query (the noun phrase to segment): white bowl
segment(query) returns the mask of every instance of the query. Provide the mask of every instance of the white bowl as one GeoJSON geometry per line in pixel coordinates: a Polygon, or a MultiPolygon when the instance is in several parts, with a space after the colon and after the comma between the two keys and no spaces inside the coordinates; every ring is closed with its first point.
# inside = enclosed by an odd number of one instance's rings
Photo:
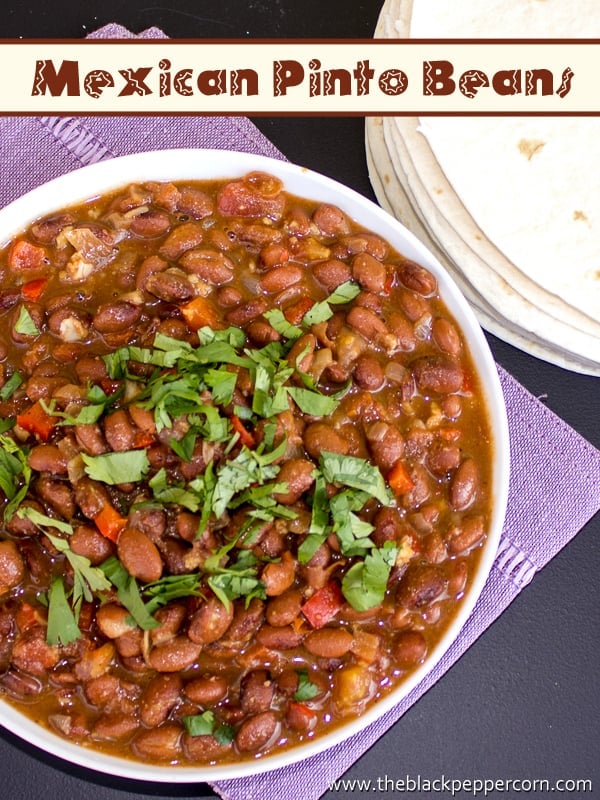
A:
{"type": "Polygon", "coordinates": [[[462,330],[480,377],[487,404],[494,442],[492,478],[492,520],[477,571],[455,616],[441,640],[417,669],[392,692],[373,705],[361,716],[312,741],[275,754],[239,763],[205,767],[153,765],[110,755],[68,741],[36,724],[7,703],[0,701],[0,724],[19,737],[47,752],[75,764],[105,773],[138,780],[174,783],[194,783],[236,778],[279,768],[301,760],[333,746],[369,725],[406,696],[434,667],[456,638],[473,609],[491,569],[500,539],[508,496],[509,450],[508,425],[502,391],[495,365],[484,335],[471,309],[455,284],[432,254],[399,222],[379,207],[356,192],[330,179],[303,167],[261,156],[220,150],[185,149],[147,152],[108,160],[76,170],[34,189],[0,211],[0,244],[6,243],[38,218],[134,182],[235,178],[257,169],[280,177],[288,193],[337,205],[362,226],[380,235],[402,254],[426,267],[437,277],[441,296],[462,330]]]}

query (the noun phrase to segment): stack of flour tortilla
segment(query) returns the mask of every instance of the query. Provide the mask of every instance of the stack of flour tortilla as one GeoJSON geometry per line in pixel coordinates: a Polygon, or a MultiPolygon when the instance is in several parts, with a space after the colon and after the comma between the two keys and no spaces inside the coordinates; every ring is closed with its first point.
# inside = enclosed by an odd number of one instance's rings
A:
{"type": "MultiPolygon", "coordinates": [[[[500,338],[539,358],[580,373],[600,375],[600,117],[376,117],[367,119],[367,155],[371,180],[380,204],[397,217],[430,248],[454,278],[473,307],[483,327],[500,338]]],[[[379,38],[600,38],[600,6],[597,0],[449,0],[385,0],[374,37],[379,38]]]]}

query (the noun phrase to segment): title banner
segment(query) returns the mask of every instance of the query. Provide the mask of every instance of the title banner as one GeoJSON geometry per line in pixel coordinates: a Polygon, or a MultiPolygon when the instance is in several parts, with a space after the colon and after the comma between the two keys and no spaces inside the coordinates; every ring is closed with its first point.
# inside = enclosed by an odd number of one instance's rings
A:
{"type": "Polygon", "coordinates": [[[60,42],[0,41],[0,113],[47,115],[74,114],[141,114],[350,115],[448,114],[459,115],[506,114],[599,115],[600,40],[484,40],[468,41],[446,40],[336,40],[332,41],[274,40],[165,41],[161,40],[60,42]]]}

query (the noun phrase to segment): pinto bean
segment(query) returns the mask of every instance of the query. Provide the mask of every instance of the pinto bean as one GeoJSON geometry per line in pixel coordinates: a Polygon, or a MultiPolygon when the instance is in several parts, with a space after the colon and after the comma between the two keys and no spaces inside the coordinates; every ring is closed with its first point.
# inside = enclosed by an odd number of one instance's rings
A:
{"type": "Polygon", "coordinates": [[[267,648],[279,651],[282,650],[294,649],[300,645],[303,639],[303,634],[298,631],[291,625],[273,627],[269,625],[263,625],[259,630],[256,637],[258,643],[267,648]]]}
{"type": "Polygon", "coordinates": [[[75,485],[75,500],[82,512],[87,518],[92,519],[100,513],[106,504],[110,504],[110,498],[106,485],[83,476],[75,485]]]}
{"type": "Polygon", "coordinates": [[[459,391],[463,384],[464,376],[462,368],[456,360],[444,355],[438,356],[423,356],[412,362],[411,367],[419,390],[423,393],[433,392],[441,394],[448,394],[459,391]]]}
{"type": "Polygon", "coordinates": [[[426,269],[413,261],[406,259],[397,266],[396,271],[399,278],[403,285],[422,296],[427,297],[432,295],[437,290],[437,281],[433,275],[426,269]]]}
{"type": "Polygon", "coordinates": [[[161,577],[163,569],[162,559],[156,546],[143,532],[133,527],[126,527],[120,534],[117,545],[118,556],[123,565],[130,575],[144,582],[156,581],[161,577]]]}
{"type": "Polygon", "coordinates": [[[180,195],[177,207],[178,211],[191,217],[195,220],[201,220],[213,213],[214,209],[214,204],[211,198],[205,192],[193,187],[182,187],[180,190],[180,195]]]}
{"type": "Polygon", "coordinates": [[[356,384],[362,389],[373,392],[378,391],[385,384],[385,374],[381,362],[370,353],[365,353],[359,356],[354,366],[353,373],[356,384]]]}
{"type": "Polygon", "coordinates": [[[437,442],[430,451],[427,457],[427,466],[432,473],[437,476],[442,477],[456,470],[460,463],[461,459],[460,449],[456,445],[443,442],[437,442]]]}
{"type": "Polygon", "coordinates": [[[286,263],[289,259],[289,250],[285,245],[278,243],[270,243],[262,248],[259,255],[259,259],[262,266],[268,269],[286,263]]]}
{"type": "Polygon", "coordinates": [[[181,676],[168,673],[156,676],[145,686],[140,699],[140,720],[146,727],[155,728],[165,722],[171,711],[180,700],[183,684],[181,676]]]}
{"type": "Polygon", "coordinates": [[[271,268],[258,280],[258,286],[260,291],[270,294],[274,294],[282,291],[285,289],[298,283],[302,280],[304,273],[300,267],[293,265],[287,265],[271,268]]]}
{"type": "Polygon", "coordinates": [[[138,733],[132,743],[132,750],[141,758],[153,761],[174,761],[181,751],[182,728],[177,724],[169,723],[149,730],[143,730],[138,733]]]}
{"type": "Polygon", "coordinates": [[[352,273],[353,277],[359,284],[363,288],[370,292],[377,294],[384,291],[387,280],[387,271],[385,265],[372,256],[365,252],[361,252],[352,260],[352,273]]]}
{"type": "Polygon", "coordinates": [[[352,278],[352,272],[349,266],[343,262],[335,259],[330,259],[316,264],[313,268],[313,273],[318,282],[325,288],[328,293],[331,293],[340,285],[348,281],[352,278]]]}
{"type": "Polygon", "coordinates": [[[399,459],[402,458],[404,451],[404,439],[398,428],[383,421],[377,421],[367,428],[366,433],[370,451],[376,464],[385,473],[389,472],[399,459]]]}
{"type": "Polygon", "coordinates": [[[180,258],[179,263],[185,270],[199,276],[203,280],[214,285],[219,286],[230,281],[233,277],[234,265],[232,261],[225,255],[217,250],[203,249],[195,249],[189,250],[180,258]]]}
{"type": "Polygon", "coordinates": [[[25,576],[25,564],[21,555],[15,543],[11,540],[0,541],[0,595],[10,589],[20,584],[25,576]]]}
{"type": "Polygon", "coordinates": [[[458,356],[462,346],[460,336],[454,324],[446,318],[441,317],[434,319],[432,326],[432,335],[434,340],[442,352],[454,357],[458,356]]]}
{"type": "Polygon", "coordinates": [[[191,680],[186,683],[184,689],[185,696],[202,707],[215,705],[227,696],[229,685],[227,680],[224,676],[214,675],[206,675],[191,680]]]}
{"type": "Polygon", "coordinates": [[[479,490],[479,470],[476,461],[472,458],[465,458],[457,469],[450,482],[449,493],[450,502],[453,508],[460,511],[464,510],[474,503],[479,490]]]}
{"type": "Polygon", "coordinates": [[[302,458],[290,459],[284,463],[277,476],[277,482],[287,484],[287,490],[273,495],[275,500],[279,503],[290,505],[298,501],[302,495],[310,489],[315,480],[314,476],[315,466],[313,462],[302,458]]]}
{"type": "Polygon", "coordinates": [[[166,302],[173,303],[186,302],[194,297],[196,293],[194,287],[184,272],[178,269],[171,268],[151,274],[145,282],[145,290],[166,302]]]}
{"type": "Polygon", "coordinates": [[[30,468],[39,472],[47,472],[53,475],[65,475],[67,472],[67,464],[66,460],[57,446],[48,444],[38,444],[31,449],[28,459],[30,468]]]}
{"type": "Polygon", "coordinates": [[[110,639],[115,639],[131,631],[132,627],[132,623],[127,620],[130,618],[130,612],[122,606],[113,602],[100,605],[96,614],[96,621],[101,632],[110,639]]]}
{"type": "Polygon", "coordinates": [[[233,620],[234,613],[232,606],[226,607],[221,601],[213,597],[204,602],[190,620],[188,635],[193,642],[208,644],[219,640],[226,632],[233,620]]]}
{"type": "Polygon", "coordinates": [[[260,712],[267,711],[270,707],[275,694],[275,684],[271,679],[268,673],[265,669],[256,669],[246,674],[242,679],[240,687],[240,705],[244,712],[248,714],[256,714],[260,712]]]}
{"type": "Polygon", "coordinates": [[[440,569],[436,566],[424,564],[411,564],[399,582],[396,594],[397,601],[402,605],[412,610],[417,610],[427,605],[441,595],[446,587],[447,581],[440,569]]]}
{"type": "Polygon", "coordinates": [[[128,451],[134,448],[136,439],[136,429],[128,413],[125,409],[119,409],[106,416],[104,423],[104,433],[107,443],[113,451],[120,452],[128,451]]]}
{"type": "Polygon", "coordinates": [[[180,224],[170,232],[162,244],[159,250],[159,254],[164,258],[171,261],[176,261],[186,251],[196,247],[202,243],[204,236],[203,227],[195,221],[191,221],[180,224]]]}
{"type": "Polygon", "coordinates": [[[42,244],[54,244],[59,233],[66,227],[75,223],[75,215],[67,212],[44,218],[34,223],[31,228],[32,235],[42,244]]]}
{"type": "Polygon", "coordinates": [[[263,569],[261,575],[261,579],[264,584],[267,596],[276,596],[281,594],[285,591],[290,588],[294,581],[295,577],[296,562],[292,554],[288,551],[286,551],[279,562],[269,562],[263,569]]]}
{"type": "Polygon", "coordinates": [[[406,669],[412,667],[423,661],[427,651],[427,644],[425,638],[421,632],[414,630],[407,630],[399,633],[396,637],[393,647],[393,656],[394,662],[399,668],[406,669]]]}
{"type": "Polygon", "coordinates": [[[241,752],[254,752],[265,746],[275,735],[280,725],[276,712],[270,711],[264,711],[251,717],[244,721],[238,730],[235,739],[236,748],[241,752]]]}
{"type": "Polygon", "coordinates": [[[347,321],[350,326],[364,337],[367,341],[374,342],[381,342],[389,333],[385,323],[370,309],[354,305],[347,315],[347,321]]]}
{"type": "Polygon", "coordinates": [[[303,599],[300,589],[290,588],[284,592],[277,596],[272,597],[267,603],[266,612],[266,619],[270,626],[278,627],[290,625],[299,615],[303,599]]]}
{"type": "Polygon", "coordinates": [[[264,605],[263,601],[257,598],[253,598],[247,608],[244,603],[236,605],[232,622],[227,631],[227,636],[223,639],[223,643],[235,642],[236,646],[249,641],[256,632],[262,623],[264,618],[264,605]]]}
{"type": "Polygon", "coordinates": [[[226,312],[225,317],[227,322],[231,325],[242,327],[263,314],[268,309],[268,302],[265,297],[260,296],[252,299],[241,305],[226,312]]]}
{"type": "Polygon", "coordinates": [[[79,525],[69,539],[69,545],[74,552],[88,559],[92,565],[99,565],[114,553],[115,547],[113,543],[99,532],[96,528],[88,525],[79,525]]]}
{"type": "Polygon", "coordinates": [[[89,317],[81,312],[73,310],[69,308],[63,308],[52,313],[48,319],[48,328],[64,342],[81,342],[85,340],[89,333],[89,317]]]}
{"type": "Polygon", "coordinates": [[[310,456],[316,460],[319,459],[321,452],[326,451],[342,454],[347,454],[349,451],[349,444],[346,439],[342,436],[329,425],[323,422],[313,422],[305,430],[303,438],[305,447],[310,456]]]}
{"type": "Polygon", "coordinates": [[[349,233],[350,227],[348,218],[341,209],[331,204],[323,203],[317,207],[313,213],[312,219],[319,229],[322,234],[327,237],[333,237],[349,233]]]}
{"type": "Polygon", "coordinates": [[[123,740],[128,738],[139,728],[139,723],[135,715],[131,712],[128,713],[116,712],[101,715],[95,723],[90,733],[91,738],[96,740],[117,741],[123,740]]]}
{"type": "Polygon", "coordinates": [[[46,632],[45,627],[36,625],[23,632],[14,642],[11,659],[13,666],[33,676],[42,678],[46,676],[47,671],[55,667],[60,658],[59,648],[55,645],[49,645],[46,641],[46,632]]]}
{"type": "Polygon", "coordinates": [[[80,383],[85,384],[88,380],[92,383],[97,383],[107,378],[108,376],[105,362],[99,357],[83,355],[74,365],[75,371],[80,383]]]}
{"type": "Polygon", "coordinates": [[[326,627],[310,632],[304,639],[304,647],[312,654],[324,658],[340,658],[346,654],[351,648],[353,639],[352,634],[344,628],[338,627],[326,627]]]}
{"type": "Polygon", "coordinates": [[[118,300],[111,303],[104,304],[99,307],[93,319],[93,323],[94,327],[99,333],[106,334],[118,333],[129,330],[135,327],[141,318],[142,311],[141,307],[126,301],[118,300]]]}
{"type": "Polygon", "coordinates": [[[280,334],[265,320],[259,318],[249,323],[246,328],[247,335],[252,341],[260,345],[264,345],[281,339],[280,334]]]}
{"type": "Polygon", "coordinates": [[[155,620],[159,623],[159,627],[153,628],[150,632],[150,637],[152,645],[156,645],[169,640],[178,634],[188,614],[188,612],[185,605],[173,602],[157,611],[154,615],[155,620]]]}
{"type": "Polygon", "coordinates": [[[247,180],[229,182],[219,192],[217,198],[217,205],[219,212],[225,216],[255,218],[268,217],[275,220],[280,218],[283,212],[285,204],[285,197],[280,193],[263,196],[259,190],[247,180]]]}
{"type": "Polygon", "coordinates": [[[451,525],[447,533],[446,538],[448,552],[452,555],[456,555],[467,551],[479,543],[485,534],[485,529],[484,518],[480,515],[475,515],[464,519],[458,524],[451,525]]]}
{"type": "Polygon", "coordinates": [[[194,736],[184,733],[181,741],[184,753],[192,762],[211,763],[216,762],[220,759],[224,758],[231,750],[231,744],[218,741],[213,735],[209,734],[194,736]]]}
{"type": "Polygon", "coordinates": [[[176,673],[189,668],[196,662],[202,649],[202,645],[192,642],[187,636],[179,635],[163,643],[157,645],[151,649],[148,655],[147,660],[150,666],[158,672],[165,673],[176,673]]]}
{"type": "Polygon", "coordinates": [[[76,425],[74,429],[76,440],[80,450],[90,455],[98,455],[106,453],[110,449],[107,444],[99,424],[94,423],[92,424],[84,424],[76,425]]]}
{"type": "Polygon", "coordinates": [[[69,484],[60,480],[55,479],[51,476],[41,475],[36,482],[36,490],[39,496],[56,512],[64,519],[69,520],[74,516],[75,510],[75,505],[74,496],[69,484]]]}
{"type": "Polygon", "coordinates": [[[129,228],[132,233],[143,238],[155,238],[164,234],[169,230],[170,224],[170,217],[166,212],[155,209],[149,209],[149,210],[137,215],[133,217],[130,223],[129,228]]]}

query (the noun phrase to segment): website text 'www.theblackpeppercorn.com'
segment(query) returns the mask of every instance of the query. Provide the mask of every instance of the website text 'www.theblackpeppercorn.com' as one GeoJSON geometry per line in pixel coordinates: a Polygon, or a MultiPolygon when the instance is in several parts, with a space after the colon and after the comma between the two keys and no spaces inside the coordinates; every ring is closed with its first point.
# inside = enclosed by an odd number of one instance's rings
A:
{"type": "Polygon", "coordinates": [[[539,795],[557,793],[579,795],[592,794],[592,783],[591,779],[569,778],[552,780],[543,778],[458,778],[443,775],[437,778],[425,778],[419,775],[412,777],[395,778],[386,775],[371,779],[339,779],[330,786],[330,791],[359,796],[365,794],[385,793],[390,794],[421,794],[481,797],[485,798],[503,794],[512,797],[520,794],[539,795]]]}

